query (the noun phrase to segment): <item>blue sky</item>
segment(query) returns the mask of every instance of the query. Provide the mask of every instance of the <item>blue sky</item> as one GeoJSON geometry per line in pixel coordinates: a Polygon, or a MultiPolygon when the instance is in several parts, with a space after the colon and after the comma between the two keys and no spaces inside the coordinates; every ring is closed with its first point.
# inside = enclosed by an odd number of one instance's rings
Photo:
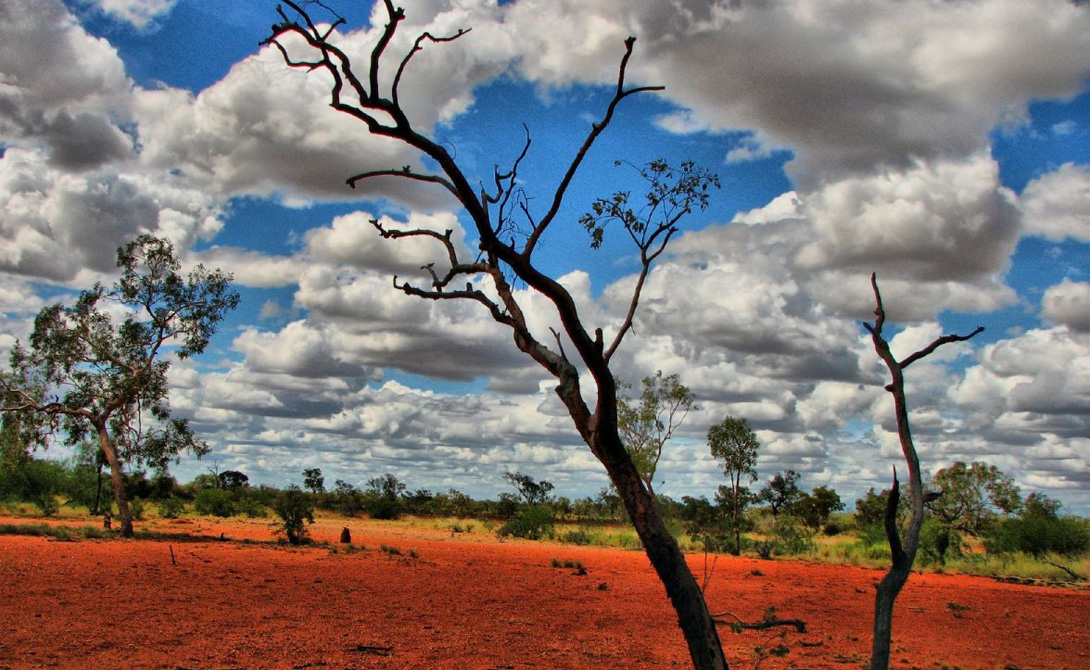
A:
{"type": "MultiPolygon", "coordinates": [[[[804,486],[833,485],[849,502],[871,486],[886,487],[891,464],[900,462],[880,365],[858,324],[873,310],[868,275],[877,270],[903,352],[945,333],[986,326],[983,336],[910,368],[910,398],[922,462],[931,472],[956,460],[987,460],[1013,476],[1025,491],[1042,490],[1077,512],[1090,513],[1090,48],[1090,8],[1063,0],[977,0],[965,3],[877,0],[646,3],[430,0],[405,3],[407,18],[392,53],[421,31],[474,30],[454,43],[430,47],[414,61],[402,89],[416,125],[451,148],[465,171],[484,179],[518,155],[526,124],[534,143],[521,175],[534,207],[543,207],[568,159],[609,100],[625,36],[639,36],[628,74],[634,84],[665,84],[665,93],[628,99],[582,170],[540,261],[576,294],[589,321],[616,325],[635,263],[620,234],[595,251],[575,222],[594,197],[639,186],[615,161],[692,160],[720,174],[722,185],[707,211],[692,215],[650,280],[635,331],[617,357],[616,372],[631,383],[658,370],[680,374],[700,403],[663,459],[656,489],[671,495],[710,495],[721,481],[702,436],[726,414],[748,417],[762,443],[761,478],[788,467],[802,473],[804,486]]],[[[356,172],[416,163],[413,153],[367,138],[363,128],[327,109],[322,79],[287,69],[276,54],[257,48],[275,17],[275,3],[192,0],[15,0],[13,17],[0,30],[0,238],[0,354],[26,335],[40,306],[109,275],[115,248],[140,231],[168,235],[187,258],[233,272],[244,300],[203,358],[174,365],[174,405],[214,448],[206,462],[185,459],[175,470],[184,480],[213,465],[244,470],[256,481],[288,484],[309,466],[354,483],[391,471],[414,487],[495,495],[509,469],[549,479],[569,498],[596,493],[606,480],[562,413],[548,379],[473,305],[419,303],[393,291],[389,276],[414,272],[435,250],[381,243],[367,219],[460,229],[464,220],[439,190],[388,181],[350,192],[343,181],[356,172]]],[[[340,2],[348,22],[340,39],[349,53],[366,54],[374,39],[367,3],[340,2]]],[[[527,295],[532,322],[546,333],[557,317],[527,295]]]]}

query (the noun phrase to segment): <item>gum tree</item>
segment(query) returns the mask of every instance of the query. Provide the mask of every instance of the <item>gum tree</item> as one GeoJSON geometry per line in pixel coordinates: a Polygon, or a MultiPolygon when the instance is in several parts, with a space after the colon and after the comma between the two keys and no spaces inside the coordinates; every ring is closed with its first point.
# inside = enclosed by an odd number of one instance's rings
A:
{"type": "Polygon", "coordinates": [[[886,316],[876,276],[872,273],[871,282],[876,303],[874,324],[863,324],[871,336],[874,349],[890,371],[891,381],[885,388],[893,397],[899,440],[909,473],[910,503],[911,510],[903,536],[898,527],[898,508],[900,500],[900,485],[894,468],[893,484],[887,499],[884,520],[885,533],[891,550],[891,566],[876,588],[871,665],[871,670],[887,670],[889,665],[894,602],[909,577],[919,546],[920,534],[925,517],[925,503],[935,499],[935,494],[924,494],[919,459],[912,439],[904,381],[904,369],[913,363],[931,354],[942,345],[967,340],[983,331],[983,327],[979,327],[968,335],[945,335],[936,339],[926,347],[900,360],[893,354],[883,332],[886,316]]]}
{"type": "Polygon", "coordinates": [[[371,134],[403,143],[424,155],[428,167],[418,170],[410,166],[364,172],[346,180],[350,186],[375,177],[397,177],[446,190],[458,204],[478,241],[473,258],[462,257],[449,231],[389,229],[374,220],[375,229],[387,240],[430,238],[438,249],[436,263],[425,266],[431,280],[420,286],[393,277],[394,289],[427,300],[466,300],[478,303],[494,320],[509,329],[516,346],[557,380],[556,392],[582,439],[606,470],[675,609],[694,667],[704,670],[727,668],[718,634],[698,586],[618,432],[617,382],[609,365],[631,327],[650,266],[663,253],[685,215],[708,204],[709,190],[718,186],[718,178],[690,162],[676,167],[657,160],[638,171],[648,186],[645,194],[622,192],[597,200],[578,222],[590,234],[592,247],[600,246],[608,229],[620,227],[635,246],[640,265],[624,317],[607,329],[586,322],[571,293],[558,280],[541,269],[536,256],[548,234],[557,230],[572,181],[598,138],[607,130],[619,106],[627,99],[662,87],[626,85],[626,72],[636,38],[625,40],[614,94],[549,194],[531,201],[520,181],[520,169],[532,146],[529,132],[517,158],[505,169],[496,168],[485,184],[474,184],[456,160],[453,150],[418,130],[400,103],[399,88],[416,54],[428,45],[449,43],[465,36],[465,29],[448,36],[418,35],[407,52],[396,56],[388,48],[406,14],[389,0],[383,0],[387,22],[360,70],[335,43],[335,31],[344,21],[338,16],[331,25],[318,25],[300,3],[287,0],[278,9],[280,20],[265,43],[279,50],[288,66],[321,73],[330,81],[330,107],[354,118],[371,134]],[[552,305],[558,325],[547,334],[532,332],[515,286],[537,293],[552,305]]]}
{"type": "Polygon", "coordinates": [[[652,483],[664,446],[694,407],[694,400],[690,389],[681,383],[678,374],[665,376],[659,371],[654,375],[643,378],[641,385],[642,389],[638,398],[621,398],[618,402],[618,423],[622,439],[649,492],[654,496],[652,483]]]}
{"type": "Polygon", "coordinates": [[[93,437],[109,468],[123,536],[133,536],[132,516],[124,488],[124,466],[145,464],[161,468],[186,449],[200,456],[208,451],[207,445],[193,435],[186,420],[172,418],[168,395],[166,351],[183,360],[203,352],[216,328],[227,312],[236,307],[240,296],[229,287],[230,276],[198,266],[183,278],[171,242],[144,234],[118,250],[117,263],[122,275],[109,290],[99,284],[81,294],[73,306],[57,304],[44,308],[36,318],[28,347],[17,342],[11,353],[9,370],[0,374],[1,412],[19,416],[23,443],[46,447],[52,434],[62,432],[67,443],[78,444],[86,437],[93,437]],[[111,315],[124,312],[120,324],[111,315]]]}
{"type": "Polygon", "coordinates": [[[754,433],[750,428],[746,419],[727,416],[723,421],[710,427],[707,436],[709,446],[712,456],[719,461],[730,483],[730,487],[722,487],[731,506],[733,528],[735,536],[735,555],[741,554],[741,511],[745,504],[748,493],[742,480],[757,481],[756,466],[759,443],[754,433]]]}

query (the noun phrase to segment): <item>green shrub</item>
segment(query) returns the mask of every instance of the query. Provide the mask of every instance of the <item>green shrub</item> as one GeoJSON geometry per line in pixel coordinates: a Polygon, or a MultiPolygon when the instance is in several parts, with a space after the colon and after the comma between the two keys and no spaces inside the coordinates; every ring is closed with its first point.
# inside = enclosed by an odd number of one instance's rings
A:
{"type": "Polygon", "coordinates": [[[522,508],[514,519],[507,521],[496,533],[502,537],[515,537],[533,540],[539,540],[552,533],[554,526],[554,516],[552,510],[544,506],[534,505],[522,508]]]}
{"type": "Polygon", "coordinates": [[[314,523],[314,500],[312,496],[304,492],[298,487],[294,485],[283,491],[273,505],[273,510],[282,521],[276,532],[284,534],[291,545],[299,545],[309,540],[309,534],[304,522],[314,523]]]}
{"type": "Polygon", "coordinates": [[[145,507],[144,502],[138,499],[129,500],[130,513],[134,521],[141,521],[144,519],[145,507]]]}
{"type": "Polygon", "coordinates": [[[780,515],[771,529],[772,552],[779,555],[792,556],[807,554],[813,551],[814,547],[813,534],[806,525],[803,520],[796,517],[785,515],[780,515]]]}
{"type": "Polygon", "coordinates": [[[926,519],[921,529],[918,550],[918,556],[925,564],[938,565],[945,565],[948,557],[960,555],[961,551],[961,537],[959,533],[935,519],[926,519]]]}
{"type": "Polygon", "coordinates": [[[1078,555],[1090,551],[1090,523],[1073,517],[1057,517],[1031,516],[1026,518],[1012,518],[1003,520],[994,526],[984,539],[985,549],[990,553],[1005,553],[1022,552],[1036,556],[1051,553],[1068,556],[1078,555]]]}
{"type": "Polygon", "coordinates": [[[249,495],[245,490],[237,493],[237,499],[234,506],[236,514],[244,514],[249,518],[266,518],[268,514],[266,507],[255,496],[249,495]]]}
{"type": "Polygon", "coordinates": [[[231,517],[237,513],[235,498],[231,493],[225,490],[216,488],[202,489],[197,495],[194,504],[194,508],[197,514],[204,516],[231,517]]]}
{"type": "Polygon", "coordinates": [[[158,510],[160,518],[173,519],[179,518],[185,511],[185,504],[180,498],[172,497],[163,500],[159,503],[158,510]]]}
{"type": "Polygon", "coordinates": [[[577,529],[562,534],[559,538],[561,542],[580,546],[584,546],[592,544],[594,537],[584,529],[577,529]]]}
{"type": "Polygon", "coordinates": [[[400,500],[384,496],[367,496],[370,498],[366,503],[366,511],[371,518],[378,520],[393,520],[397,519],[401,516],[402,510],[400,500]]]}

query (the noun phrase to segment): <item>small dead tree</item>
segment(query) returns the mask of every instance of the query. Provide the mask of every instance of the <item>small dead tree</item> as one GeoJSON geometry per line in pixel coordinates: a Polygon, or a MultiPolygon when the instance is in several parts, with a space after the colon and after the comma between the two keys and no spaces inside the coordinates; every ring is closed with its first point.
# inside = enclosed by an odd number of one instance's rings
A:
{"type": "Polygon", "coordinates": [[[572,182],[596,140],[608,128],[619,105],[632,96],[662,89],[656,86],[626,87],[625,76],[636,38],[625,40],[615,91],[600,120],[594,123],[550,196],[544,200],[546,211],[535,213],[519,181],[519,170],[531,147],[529,132],[518,156],[507,170],[496,168],[489,182],[475,187],[449,150],[415,128],[399,100],[399,86],[415,55],[429,44],[449,43],[466,35],[464,29],[446,37],[421,33],[402,57],[392,56],[387,49],[406,14],[390,0],[383,0],[387,21],[360,73],[332,39],[343,20],[337,16],[330,25],[317,24],[299,2],[284,0],[278,10],[281,20],[264,43],[278,49],[289,66],[330,76],[330,106],[360,121],[371,135],[393,139],[421,152],[433,162],[435,170],[406,167],[365,172],[347,179],[349,186],[377,177],[396,177],[441,187],[455,198],[479,239],[476,258],[461,258],[450,231],[388,229],[375,220],[373,224],[385,240],[431,238],[445,259],[425,267],[431,283],[421,287],[393,278],[394,287],[405,294],[431,300],[469,300],[479,303],[496,321],[510,329],[515,345],[557,379],[556,391],[584,442],[604,466],[675,609],[695,669],[719,670],[727,667],[717,630],[699,587],[621,439],[618,429],[617,383],[609,365],[631,326],[652,262],[663,253],[687,213],[708,206],[709,189],[718,186],[718,178],[688,162],[676,167],[657,160],[639,172],[648,183],[648,193],[631,198],[626,191],[596,201],[578,222],[590,234],[592,248],[600,245],[608,226],[621,226],[637,247],[641,264],[625,315],[609,335],[585,323],[571,292],[537,266],[534,256],[548,230],[554,229],[572,182]],[[552,332],[552,343],[531,330],[515,289],[516,280],[552,303],[560,326],[552,332]],[[595,393],[585,394],[583,384],[588,377],[595,393]]]}
{"type": "Polygon", "coordinates": [[[872,273],[871,282],[876,302],[874,324],[863,324],[871,335],[875,350],[890,371],[892,381],[884,387],[893,397],[900,444],[908,467],[911,502],[911,513],[903,540],[896,521],[900,490],[895,468],[884,520],[885,533],[892,553],[891,567],[876,588],[871,665],[871,670],[888,670],[892,631],[892,623],[894,602],[908,578],[918,550],[920,534],[925,516],[925,504],[928,500],[924,493],[918,456],[912,439],[904,383],[904,369],[913,363],[931,354],[942,345],[967,340],[984,331],[982,326],[967,335],[945,335],[936,339],[926,347],[900,360],[894,356],[883,334],[886,316],[876,277],[872,273]]]}

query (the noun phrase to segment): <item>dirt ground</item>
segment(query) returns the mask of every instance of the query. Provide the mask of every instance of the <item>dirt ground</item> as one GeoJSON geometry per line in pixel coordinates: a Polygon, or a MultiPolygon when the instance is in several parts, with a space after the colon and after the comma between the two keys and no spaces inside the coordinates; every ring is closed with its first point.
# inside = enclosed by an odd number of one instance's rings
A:
{"type": "MultiPolygon", "coordinates": [[[[229,541],[56,541],[40,537],[0,536],[0,668],[289,670],[438,669],[458,670],[688,668],[686,648],[663,590],[642,552],[517,541],[498,542],[479,526],[468,534],[363,520],[349,523],[357,552],[316,547],[297,549],[229,540],[273,538],[268,521],[175,520],[144,523],[138,527],[224,537],[229,541]],[[587,571],[552,567],[553,559],[582,562],[587,571]]],[[[897,603],[892,661],[895,668],[987,670],[1082,670],[1090,667],[1090,592],[1007,584],[984,578],[913,574],[897,603]]],[[[807,633],[786,633],[787,657],[766,659],[759,668],[859,669],[868,657],[873,593],[880,571],[852,567],[721,557],[707,589],[710,608],[755,622],[770,605],[779,617],[804,619],[807,633]]],[[[732,668],[754,668],[756,646],[773,647],[781,642],[777,632],[735,634],[725,627],[720,631],[732,668]]],[[[312,528],[316,539],[335,543],[342,525],[334,520],[321,520],[312,528]]],[[[696,575],[703,574],[703,556],[690,557],[696,575]]]]}

